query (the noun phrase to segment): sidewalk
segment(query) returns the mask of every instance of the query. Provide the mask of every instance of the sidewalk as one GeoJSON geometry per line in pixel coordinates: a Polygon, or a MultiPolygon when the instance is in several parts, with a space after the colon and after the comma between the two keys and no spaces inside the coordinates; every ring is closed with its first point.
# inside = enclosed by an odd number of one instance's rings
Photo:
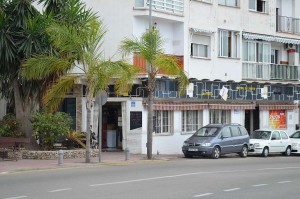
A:
{"type": "Polygon", "coordinates": [[[148,160],[146,155],[136,154],[129,154],[128,159],[129,160],[125,160],[125,152],[102,152],[101,164],[98,157],[91,158],[91,163],[85,163],[85,158],[75,159],[64,159],[62,165],[58,165],[58,160],[42,160],[22,159],[17,161],[13,160],[9,160],[0,158],[0,175],[10,173],[23,171],[34,170],[53,169],[60,168],[81,167],[101,165],[125,164],[147,161],[165,160],[164,161],[173,159],[182,158],[183,156],[179,154],[173,155],[153,155],[153,160],[148,160]]]}

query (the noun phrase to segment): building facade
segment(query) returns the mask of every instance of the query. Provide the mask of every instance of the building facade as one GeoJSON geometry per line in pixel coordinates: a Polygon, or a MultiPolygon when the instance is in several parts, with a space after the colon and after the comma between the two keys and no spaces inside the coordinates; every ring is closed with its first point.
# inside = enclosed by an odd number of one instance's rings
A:
{"type": "MultiPolygon", "coordinates": [[[[161,153],[165,154],[180,153],[183,141],[199,128],[210,123],[239,123],[245,126],[249,132],[261,128],[275,128],[284,129],[290,134],[299,126],[298,107],[298,101],[300,97],[300,72],[299,68],[300,36],[300,2],[292,0],[152,0],[152,15],[153,27],[158,29],[165,40],[165,54],[176,56],[179,63],[190,79],[190,84],[185,94],[179,97],[176,79],[163,74],[158,74],[155,94],[154,111],[153,153],[161,153]]],[[[144,71],[135,82],[131,93],[125,93],[121,96],[115,95],[112,84],[107,91],[107,101],[103,108],[102,145],[106,148],[112,148],[129,149],[131,153],[146,153],[147,131],[147,95],[145,87],[147,83],[146,63],[137,52],[128,57],[128,62],[143,67],[144,71]]],[[[126,37],[140,37],[149,27],[149,2],[145,0],[97,0],[85,0],[86,5],[98,13],[108,30],[105,38],[104,47],[105,56],[117,60],[121,58],[117,52],[121,41],[126,37]]],[[[72,112],[77,124],[76,129],[83,131],[88,130],[83,124],[86,117],[85,104],[85,98],[81,94],[84,86],[79,87],[79,95],[69,97],[62,110],[68,112],[72,112]]],[[[94,113],[94,119],[93,131],[97,131],[98,125],[98,116],[94,113]]]]}

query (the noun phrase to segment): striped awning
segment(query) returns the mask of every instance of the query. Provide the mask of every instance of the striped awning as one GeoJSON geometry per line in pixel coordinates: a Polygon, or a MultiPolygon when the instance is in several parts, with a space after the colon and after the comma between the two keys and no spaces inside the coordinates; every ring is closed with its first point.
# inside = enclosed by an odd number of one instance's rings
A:
{"type": "Polygon", "coordinates": [[[243,34],[242,32],[243,38],[251,40],[256,40],[258,39],[271,42],[275,42],[287,44],[294,44],[298,45],[300,44],[300,40],[287,38],[279,37],[268,35],[256,34],[252,33],[248,33],[244,32],[243,34]]]}
{"type": "Polygon", "coordinates": [[[190,31],[194,33],[214,33],[214,31],[210,30],[201,29],[197,28],[190,28],[190,31]]]}
{"type": "Polygon", "coordinates": [[[209,104],[209,109],[213,109],[226,110],[251,110],[255,109],[256,104],[209,104]]]}
{"type": "MultiPolygon", "coordinates": [[[[208,104],[205,104],[197,102],[178,102],[160,101],[154,101],[153,106],[153,110],[171,110],[175,111],[179,110],[199,110],[208,109],[208,104]]],[[[146,106],[148,105],[146,104],[145,104],[146,106]]]]}
{"type": "Polygon", "coordinates": [[[264,104],[260,104],[259,107],[260,110],[291,110],[298,109],[298,104],[285,105],[279,104],[275,104],[271,105],[273,104],[269,105],[271,104],[268,105],[264,104]]]}

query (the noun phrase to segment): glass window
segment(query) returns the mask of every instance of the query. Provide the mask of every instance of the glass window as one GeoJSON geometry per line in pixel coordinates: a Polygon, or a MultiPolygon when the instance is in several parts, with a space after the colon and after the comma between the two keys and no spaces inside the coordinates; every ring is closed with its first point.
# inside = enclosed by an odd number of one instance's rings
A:
{"type": "Polygon", "coordinates": [[[194,132],[199,129],[202,125],[202,116],[203,112],[202,111],[194,110],[185,110],[187,111],[182,111],[182,131],[185,132],[194,132]]]}
{"type": "Polygon", "coordinates": [[[155,134],[167,133],[171,133],[171,115],[171,111],[167,111],[163,110],[164,111],[158,110],[156,111],[154,111],[153,125],[155,134]]]}
{"type": "Polygon", "coordinates": [[[243,127],[238,127],[242,135],[248,135],[248,134],[247,130],[243,127]]]}
{"type": "Polygon", "coordinates": [[[201,35],[195,34],[194,33],[191,39],[192,40],[191,45],[191,56],[196,57],[202,57],[206,58],[210,57],[210,51],[209,53],[210,45],[210,36],[201,35]]]}
{"type": "Polygon", "coordinates": [[[238,6],[238,0],[219,0],[219,2],[218,2],[220,5],[233,6],[235,7],[238,6]]]}
{"type": "Polygon", "coordinates": [[[274,131],[272,134],[271,140],[280,140],[280,138],[281,140],[280,135],[278,131],[274,131]]]}
{"type": "Polygon", "coordinates": [[[194,134],[195,136],[206,137],[215,137],[218,133],[218,128],[214,127],[204,127],[202,128],[201,128],[194,134]]]}
{"type": "Polygon", "coordinates": [[[231,132],[233,137],[236,137],[241,135],[239,130],[237,126],[232,126],[231,128],[230,126],[231,132]]]}
{"type": "Polygon", "coordinates": [[[284,132],[280,132],[281,138],[284,139],[288,139],[288,137],[286,133],[284,132]]]}
{"type": "Polygon", "coordinates": [[[291,138],[300,138],[300,132],[296,132],[298,133],[294,133],[292,136],[291,134],[291,138]]]}
{"type": "Polygon", "coordinates": [[[271,56],[272,58],[271,50],[271,46],[269,43],[250,41],[243,41],[243,61],[253,62],[270,63],[271,63],[271,56]]]}
{"type": "Polygon", "coordinates": [[[230,123],[231,121],[231,110],[210,110],[209,115],[210,113],[210,123],[216,123],[214,124],[221,123],[230,123]]]}
{"type": "Polygon", "coordinates": [[[266,13],[267,9],[267,0],[249,0],[249,10],[254,10],[254,11],[266,13]]]}
{"type": "Polygon", "coordinates": [[[239,57],[238,53],[239,39],[239,33],[236,31],[219,30],[219,56],[224,57],[228,57],[237,58],[239,57]]]}
{"type": "Polygon", "coordinates": [[[227,138],[231,137],[231,132],[229,128],[230,127],[225,127],[221,130],[222,136],[225,138],[227,138]]]}

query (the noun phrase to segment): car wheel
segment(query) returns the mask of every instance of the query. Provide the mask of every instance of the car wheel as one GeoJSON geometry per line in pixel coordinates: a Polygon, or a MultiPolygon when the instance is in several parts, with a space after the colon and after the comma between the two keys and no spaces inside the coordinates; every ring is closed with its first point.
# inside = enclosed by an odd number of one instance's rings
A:
{"type": "Polygon", "coordinates": [[[220,156],[221,152],[219,147],[214,147],[213,151],[211,155],[211,158],[216,159],[218,159],[220,156]]]}
{"type": "Polygon", "coordinates": [[[267,147],[266,146],[263,150],[262,155],[263,157],[267,157],[269,154],[269,148],[267,147]]]}
{"type": "Polygon", "coordinates": [[[248,147],[245,145],[244,145],[239,155],[241,156],[239,157],[247,157],[248,153],[248,147]]]}
{"type": "Polygon", "coordinates": [[[286,149],[286,151],[284,153],[285,156],[290,156],[291,154],[291,147],[289,145],[286,149]]]}

